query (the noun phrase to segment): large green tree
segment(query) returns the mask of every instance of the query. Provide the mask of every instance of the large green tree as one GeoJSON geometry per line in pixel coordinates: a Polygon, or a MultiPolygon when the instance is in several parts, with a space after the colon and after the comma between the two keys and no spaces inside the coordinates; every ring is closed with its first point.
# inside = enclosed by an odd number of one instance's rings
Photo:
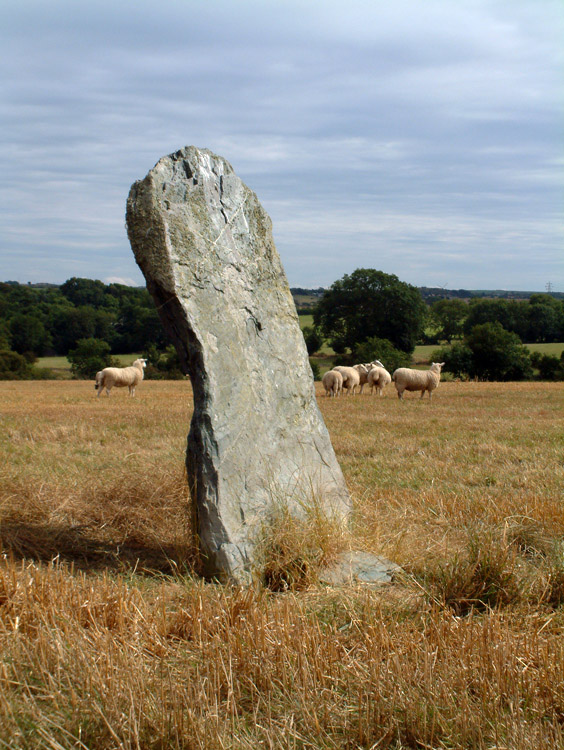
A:
{"type": "Polygon", "coordinates": [[[426,316],[426,306],[417,288],[399,280],[397,276],[373,269],[359,269],[335,282],[324,294],[317,305],[313,320],[338,354],[349,348],[354,352],[358,345],[371,338],[376,337],[389,340],[398,349],[408,353],[412,352],[423,330],[426,316]]]}
{"type": "Polygon", "coordinates": [[[464,334],[469,334],[476,325],[498,322],[506,330],[517,334],[522,340],[526,340],[528,324],[527,317],[527,303],[519,301],[502,299],[478,299],[470,302],[467,316],[463,326],[464,334]]]}
{"type": "Polygon", "coordinates": [[[31,352],[37,356],[41,356],[50,347],[51,343],[50,339],[44,326],[40,319],[36,316],[23,313],[18,313],[12,317],[10,322],[11,344],[11,348],[16,352],[20,354],[31,352]]]}
{"type": "Polygon", "coordinates": [[[323,344],[323,338],[319,330],[314,326],[305,326],[302,331],[308,354],[310,356],[316,353],[320,349],[323,344]]]}
{"type": "Polygon", "coordinates": [[[564,302],[546,294],[533,294],[528,301],[497,299],[491,299],[471,300],[468,309],[468,314],[463,325],[464,333],[468,334],[477,325],[498,322],[507,330],[518,335],[521,340],[529,343],[561,341],[564,334],[564,302]]]}
{"type": "Polygon", "coordinates": [[[393,373],[396,368],[403,367],[410,367],[411,355],[397,349],[391,344],[389,340],[373,337],[359,345],[355,353],[356,357],[361,362],[368,363],[376,360],[380,361],[389,372],[393,373]]]}
{"type": "Polygon", "coordinates": [[[490,381],[518,381],[532,378],[533,373],[530,353],[515,333],[505,330],[499,322],[476,325],[465,337],[464,342],[458,342],[450,348],[440,350],[432,355],[434,359],[438,358],[445,362],[445,370],[457,375],[467,374],[468,376],[490,381]]]}
{"type": "Polygon", "coordinates": [[[90,305],[85,305],[78,307],[56,307],[50,325],[54,348],[57,354],[65,355],[82,339],[95,337],[96,325],[96,310],[90,305]]]}
{"type": "Polygon", "coordinates": [[[60,288],[60,292],[77,307],[87,305],[97,308],[104,304],[105,294],[105,285],[102,281],[82,278],[72,277],[62,284],[60,288]]]}
{"type": "Polygon", "coordinates": [[[464,320],[468,313],[468,306],[462,299],[441,299],[432,303],[430,310],[430,323],[435,328],[437,339],[450,341],[454,338],[459,338],[462,334],[462,328],[464,320]]]}
{"type": "Polygon", "coordinates": [[[0,380],[11,380],[30,379],[32,375],[32,365],[24,356],[11,350],[0,348],[0,380]]]}
{"type": "Polygon", "coordinates": [[[564,336],[564,301],[554,299],[551,295],[543,294],[533,294],[529,300],[527,310],[528,324],[527,341],[534,342],[555,342],[562,341],[564,336]]]}
{"type": "Polygon", "coordinates": [[[71,370],[74,376],[78,378],[93,378],[97,372],[105,367],[110,366],[118,365],[119,363],[111,357],[109,344],[102,340],[94,338],[83,338],[78,341],[76,348],[69,351],[67,356],[71,364],[71,370]]]}
{"type": "Polygon", "coordinates": [[[497,380],[504,381],[528,379],[532,377],[532,369],[529,350],[522,343],[517,334],[504,330],[500,324],[496,322],[475,326],[466,338],[466,343],[472,352],[473,358],[473,370],[470,374],[486,380],[497,380]]]}
{"type": "Polygon", "coordinates": [[[154,344],[160,349],[164,349],[168,342],[167,342],[161,322],[156,309],[152,303],[150,307],[146,307],[139,304],[124,302],[116,326],[116,337],[114,345],[114,351],[127,352],[137,352],[142,351],[150,344],[154,344]]]}

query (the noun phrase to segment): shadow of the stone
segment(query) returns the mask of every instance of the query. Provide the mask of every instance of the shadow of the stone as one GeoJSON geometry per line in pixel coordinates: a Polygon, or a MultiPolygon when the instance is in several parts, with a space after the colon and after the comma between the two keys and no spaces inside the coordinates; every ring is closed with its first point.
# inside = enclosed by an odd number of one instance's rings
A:
{"type": "Polygon", "coordinates": [[[89,527],[72,527],[57,525],[40,525],[18,522],[0,522],[0,551],[13,560],[30,560],[50,563],[54,561],[73,565],[75,569],[86,571],[112,570],[118,572],[134,572],[144,575],[175,575],[192,572],[195,568],[196,560],[195,550],[188,545],[152,545],[136,539],[128,539],[116,541],[109,539],[100,540],[93,537],[89,527]]]}

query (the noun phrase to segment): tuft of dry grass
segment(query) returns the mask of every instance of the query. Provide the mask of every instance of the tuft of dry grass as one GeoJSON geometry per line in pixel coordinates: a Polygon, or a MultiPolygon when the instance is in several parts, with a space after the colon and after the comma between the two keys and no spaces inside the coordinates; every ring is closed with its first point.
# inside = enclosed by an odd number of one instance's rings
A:
{"type": "Polygon", "coordinates": [[[92,383],[39,381],[0,384],[1,446],[0,494],[0,746],[15,748],[163,749],[340,748],[509,748],[516,750],[564,747],[564,545],[564,455],[561,417],[564,397],[560,384],[442,383],[432,402],[408,397],[400,403],[390,389],[382,399],[368,395],[318,400],[355,503],[351,532],[355,548],[379,552],[400,564],[405,572],[392,586],[331,589],[316,583],[314,567],[348,541],[314,517],[298,526],[283,512],[271,523],[264,550],[275,592],[258,585],[235,589],[201,582],[193,573],[193,551],[183,459],[193,400],[188,382],[144,381],[135,398],[96,399],[92,383]]]}
{"type": "Polygon", "coordinates": [[[335,560],[337,556],[350,542],[348,531],[338,521],[327,516],[317,498],[313,496],[301,502],[303,514],[299,518],[291,513],[288,502],[280,502],[274,505],[273,511],[260,530],[256,550],[256,568],[258,579],[262,585],[275,592],[303,590],[317,581],[320,570],[335,560]]]}

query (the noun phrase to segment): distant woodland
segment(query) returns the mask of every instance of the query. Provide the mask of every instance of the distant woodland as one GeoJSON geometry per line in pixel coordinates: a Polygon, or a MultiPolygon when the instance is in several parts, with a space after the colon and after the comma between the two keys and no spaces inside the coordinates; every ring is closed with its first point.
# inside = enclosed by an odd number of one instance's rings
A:
{"type": "MultiPolygon", "coordinates": [[[[353,358],[367,340],[386,341],[409,355],[416,344],[459,345],[470,337],[476,326],[495,325],[525,344],[564,341],[564,294],[431,288],[411,286],[390,275],[371,269],[359,269],[325,289],[291,288],[299,314],[312,314],[314,325],[305,332],[311,354],[325,343],[343,356],[353,358]]],[[[0,378],[20,363],[23,373],[26,367],[15,355],[23,357],[29,365],[38,357],[62,356],[71,358],[78,348],[96,354],[97,360],[110,361],[115,354],[150,352],[153,361],[168,357],[168,368],[178,368],[151,297],[145,288],[72,277],[60,285],[0,282],[0,378]]]]}

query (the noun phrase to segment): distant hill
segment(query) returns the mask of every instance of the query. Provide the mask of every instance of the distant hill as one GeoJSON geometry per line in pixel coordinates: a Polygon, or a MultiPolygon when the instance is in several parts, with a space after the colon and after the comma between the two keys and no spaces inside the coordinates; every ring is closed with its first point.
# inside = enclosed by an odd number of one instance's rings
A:
{"type": "MultiPolygon", "coordinates": [[[[424,300],[429,303],[441,299],[451,299],[455,298],[468,300],[475,298],[492,298],[520,300],[526,300],[535,294],[547,292],[531,291],[489,290],[473,290],[463,289],[453,290],[440,287],[423,287],[418,288],[424,300]]],[[[316,289],[296,288],[290,289],[297,307],[306,309],[314,307],[317,301],[325,290],[321,287],[316,289]]],[[[556,299],[564,299],[564,292],[550,292],[550,295],[556,299]]]]}
{"type": "MultiPolygon", "coordinates": [[[[430,302],[439,299],[445,299],[458,298],[462,299],[483,298],[495,298],[521,300],[528,300],[533,294],[548,293],[544,290],[528,291],[494,290],[474,290],[462,289],[454,290],[441,287],[429,287],[423,286],[418,288],[424,300],[430,302]]],[[[314,288],[291,287],[290,289],[297,307],[313,307],[326,289],[322,287],[314,288]]],[[[28,282],[25,286],[41,289],[56,289],[61,285],[45,282],[28,282]]],[[[556,299],[564,299],[564,292],[550,292],[550,295],[556,299]]],[[[20,282],[8,280],[0,283],[17,286],[20,282]]],[[[133,288],[140,289],[145,288],[141,286],[133,288]]]]}

